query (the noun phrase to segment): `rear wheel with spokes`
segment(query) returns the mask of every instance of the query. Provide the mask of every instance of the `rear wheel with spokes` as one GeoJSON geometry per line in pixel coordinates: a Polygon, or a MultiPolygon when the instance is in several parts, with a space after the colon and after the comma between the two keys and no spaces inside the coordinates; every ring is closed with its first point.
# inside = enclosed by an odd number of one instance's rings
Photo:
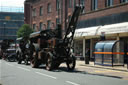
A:
{"type": "Polygon", "coordinates": [[[25,65],[28,65],[28,55],[25,55],[25,57],[24,61],[25,65]]]}
{"type": "Polygon", "coordinates": [[[18,64],[21,64],[22,60],[21,57],[22,57],[21,53],[19,53],[17,54],[18,60],[18,64]]]}
{"type": "Polygon", "coordinates": [[[31,60],[31,64],[32,68],[36,68],[39,66],[38,62],[39,64],[37,57],[38,59],[38,55],[36,54],[35,56],[33,53],[33,59],[31,60]]]}
{"type": "Polygon", "coordinates": [[[66,61],[68,62],[66,62],[68,70],[74,70],[76,64],[76,60],[74,56],[70,57],[72,58],[68,58],[70,59],[66,61]]]}
{"type": "Polygon", "coordinates": [[[46,65],[46,69],[49,71],[53,69],[53,60],[52,55],[48,54],[47,57],[48,57],[46,65]]]}

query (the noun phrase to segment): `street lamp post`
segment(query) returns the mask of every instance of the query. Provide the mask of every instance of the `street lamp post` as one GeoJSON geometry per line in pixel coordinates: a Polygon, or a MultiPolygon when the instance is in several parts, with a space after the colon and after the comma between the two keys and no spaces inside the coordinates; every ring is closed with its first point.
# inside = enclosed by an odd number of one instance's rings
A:
{"type": "Polygon", "coordinates": [[[4,22],[3,24],[4,26],[4,30],[3,28],[4,32],[3,41],[6,37],[5,34],[5,30],[6,22],[4,22]]]}

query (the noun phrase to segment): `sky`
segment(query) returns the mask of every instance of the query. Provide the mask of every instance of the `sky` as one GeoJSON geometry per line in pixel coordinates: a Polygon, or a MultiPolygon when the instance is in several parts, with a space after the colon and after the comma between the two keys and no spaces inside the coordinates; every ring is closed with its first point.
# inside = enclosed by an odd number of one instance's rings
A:
{"type": "Polygon", "coordinates": [[[0,6],[9,6],[20,7],[24,7],[24,1],[26,0],[0,0],[0,6]]]}

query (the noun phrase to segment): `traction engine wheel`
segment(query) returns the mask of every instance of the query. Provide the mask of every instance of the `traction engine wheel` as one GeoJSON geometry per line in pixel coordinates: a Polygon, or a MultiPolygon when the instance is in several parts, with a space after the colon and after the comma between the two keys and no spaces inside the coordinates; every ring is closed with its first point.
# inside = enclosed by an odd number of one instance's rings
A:
{"type": "Polygon", "coordinates": [[[17,54],[18,60],[18,64],[21,64],[22,60],[21,58],[21,54],[19,53],[17,54]]]}
{"type": "Polygon", "coordinates": [[[53,63],[52,54],[50,53],[48,53],[47,58],[48,58],[46,64],[46,69],[49,71],[53,69],[53,63]]]}
{"type": "Polygon", "coordinates": [[[76,64],[76,60],[74,56],[70,57],[69,61],[68,59],[66,63],[67,65],[68,70],[74,70],[76,64]]]}
{"type": "Polygon", "coordinates": [[[57,69],[60,65],[60,63],[55,63],[54,68],[57,69]]]}
{"type": "Polygon", "coordinates": [[[31,60],[31,64],[32,68],[37,68],[39,66],[37,58],[35,57],[39,56],[35,54],[37,53],[33,53],[33,59],[31,60]]]}
{"type": "Polygon", "coordinates": [[[25,65],[28,65],[28,55],[25,55],[25,60],[24,58],[25,65]]]}

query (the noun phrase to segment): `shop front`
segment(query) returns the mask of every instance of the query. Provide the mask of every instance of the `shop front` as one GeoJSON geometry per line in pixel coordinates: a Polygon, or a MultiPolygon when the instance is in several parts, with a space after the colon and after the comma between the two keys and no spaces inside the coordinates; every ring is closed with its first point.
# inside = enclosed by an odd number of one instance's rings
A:
{"type": "MultiPolygon", "coordinates": [[[[125,23],[120,23],[108,25],[100,26],[85,28],[81,28],[76,30],[74,38],[74,43],[75,47],[74,48],[74,52],[83,56],[83,57],[87,57],[85,55],[87,51],[88,48],[90,51],[90,60],[94,60],[95,53],[94,55],[95,47],[96,43],[100,41],[100,37],[103,32],[104,32],[106,41],[107,40],[112,40],[123,41],[127,42],[125,43],[128,44],[128,22],[123,22],[125,23]]],[[[128,56],[124,57],[125,62],[127,62],[126,59],[127,61],[127,57],[128,56]]],[[[123,48],[119,48],[122,49],[123,51],[123,48]]],[[[123,44],[124,43],[120,44],[123,45],[123,44]]]]}

